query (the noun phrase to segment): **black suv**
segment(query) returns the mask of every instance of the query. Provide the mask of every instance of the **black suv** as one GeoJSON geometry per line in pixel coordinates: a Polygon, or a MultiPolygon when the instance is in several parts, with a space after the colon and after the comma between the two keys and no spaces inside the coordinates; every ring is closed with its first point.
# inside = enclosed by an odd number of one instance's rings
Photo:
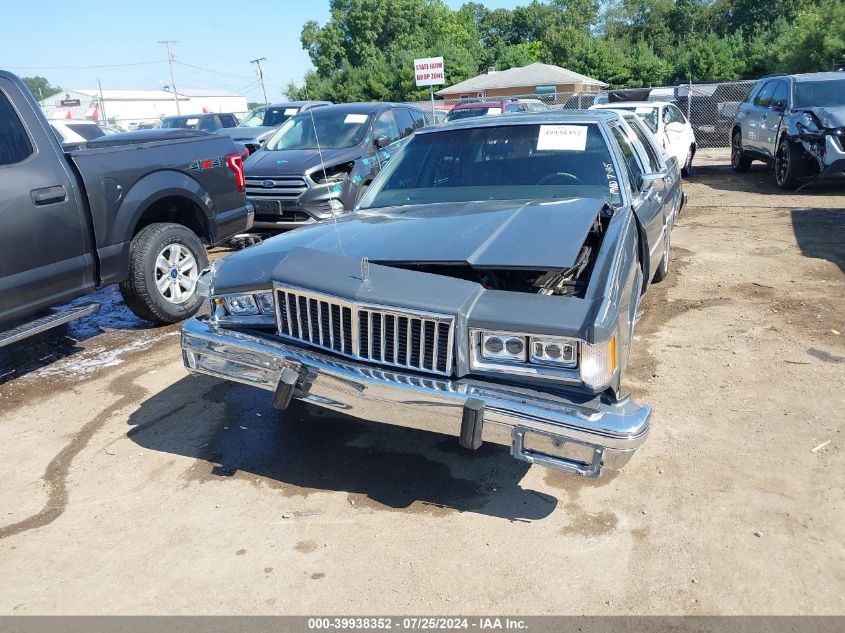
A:
{"type": "Polygon", "coordinates": [[[778,186],[785,189],[795,189],[805,177],[845,177],[845,71],[790,75],[775,75],[762,78],[753,87],[744,101],[739,105],[731,130],[732,147],[731,162],[734,172],[747,172],[753,160],[760,160],[773,165],[778,186]]]}
{"type": "Polygon", "coordinates": [[[390,103],[355,103],[323,106],[303,112],[287,120],[259,150],[252,154],[245,163],[247,195],[255,210],[254,231],[271,232],[291,229],[321,221],[351,210],[359,197],[383,166],[399,148],[404,139],[426,124],[422,110],[410,105],[390,103]]]}

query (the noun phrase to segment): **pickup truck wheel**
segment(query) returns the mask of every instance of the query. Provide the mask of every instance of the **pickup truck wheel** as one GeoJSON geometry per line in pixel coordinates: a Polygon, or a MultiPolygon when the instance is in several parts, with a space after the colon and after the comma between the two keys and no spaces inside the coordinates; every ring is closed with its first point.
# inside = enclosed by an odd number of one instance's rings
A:
{"type": "Polygon", "coordinates": [[[742,147],[741,133],[737,130],[732,137],[731,152],[731,165],[733,170],[738,173],[744,173],[748,172],[751,166],[752,160],[744,154],[742,147]]]}
{"type": "Polygon", "coordinates": [[[795,143],[791,142],[788,138],[783,137],[778,145],[775,157],[775,163],[774,168],[777,186],[784,189],[792,190],[798,187],[800,178],[807,175],[808,172],[801,148],[795,143]]]}
{"type": "Polygon", "coordinates": [[[171,223],[154,223],[141,230],[130,243],[128,279],[119,285],[125,301],[132,311],[141,318],[159,323],[174,323],[193,315],[200,307],[202,300],[196,293],[196,283],[200,273],[208,264],[206,251],[199,239],[191,230],[182,225],[171,223]]]}

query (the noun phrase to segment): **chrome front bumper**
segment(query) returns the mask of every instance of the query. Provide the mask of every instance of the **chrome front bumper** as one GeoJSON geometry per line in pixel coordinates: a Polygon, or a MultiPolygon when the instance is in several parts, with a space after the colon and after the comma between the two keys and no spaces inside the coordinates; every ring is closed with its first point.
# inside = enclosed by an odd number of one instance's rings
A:
{"type": "Polygon", "coordinates": [[[192,373],[205,374],[255,386],[279,394],[280,382],[290,381],[293,398],[363,419],[458,436],[465,447],[477,448],[482,440],[510,446],[512,455],[518,459],[585,476],[598,476],[603,468],[618,469],[626,463],[645,439],[649,426],[650,407],[638,405],[627,399],[611,404],[595,399],[582,401],[530,390],[503,386],[476,380],[452,380],[390,371],[308,350],[276,340],[229,329],[214,327],[195,317],[183,323],[181,341],[184,363],[192,373]]]}

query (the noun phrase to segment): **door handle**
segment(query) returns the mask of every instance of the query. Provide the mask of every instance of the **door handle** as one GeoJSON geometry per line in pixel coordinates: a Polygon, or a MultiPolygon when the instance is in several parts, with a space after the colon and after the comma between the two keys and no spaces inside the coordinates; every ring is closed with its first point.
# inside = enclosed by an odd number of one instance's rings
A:
{"type": "Polygon", "coordinates": [[[31,191],[31,197],[34,204],[38,206],[42,206],[62,202],[67,199],[67,191],[63,185],[49,187],[36,189],[31,191]]]}
{"type": "Polygon", "coordinates": [[[761,120],[764,121],[767,119],[767,114],[762,114],[761,116],[761,120]]]}

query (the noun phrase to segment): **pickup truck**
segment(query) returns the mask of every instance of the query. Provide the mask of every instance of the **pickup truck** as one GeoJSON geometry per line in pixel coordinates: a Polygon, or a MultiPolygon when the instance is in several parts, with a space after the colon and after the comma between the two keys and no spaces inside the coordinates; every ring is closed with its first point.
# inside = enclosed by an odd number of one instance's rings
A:
{"type": "Polygon", "coordinates": [[[246,203],[242,158],[231,138],[190,130],[155,130],[107,136],[89,142],[81,149],[65,153],[32,95],[15,75],[0,71],[0,332],[0,347],[95,311],[97,304],[81,304],[71,309],[42,316],[45,310],[109,285],[118,282],[126,303],[139,317],[159,323],[173,323],[192,315],[201,305],[195,289],[199,274],[208,264],[206,249],[250,228],[253,213],[246,203]]]}

